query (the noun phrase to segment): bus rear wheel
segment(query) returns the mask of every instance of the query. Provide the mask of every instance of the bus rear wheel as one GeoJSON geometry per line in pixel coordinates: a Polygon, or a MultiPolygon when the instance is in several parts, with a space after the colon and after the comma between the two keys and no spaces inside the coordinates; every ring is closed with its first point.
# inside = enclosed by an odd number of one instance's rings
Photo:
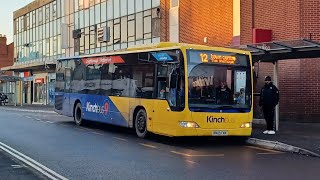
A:
{"type": "Polygon", "coordinates": [[[135,119],[135,128],[137,136],[141,138],[145,138],[146,137],[148,132],[147,129],[147,115],[145,110],[144,109],[140,109],[137,113],[135,119]]]}
{"type": "Polygon", "coordinates": [[[81,126],[83,123],[82,112],[82,108],[81,103],[79,103],[75,106],[74,113],[74,120],[77,126],[81,126]]]}

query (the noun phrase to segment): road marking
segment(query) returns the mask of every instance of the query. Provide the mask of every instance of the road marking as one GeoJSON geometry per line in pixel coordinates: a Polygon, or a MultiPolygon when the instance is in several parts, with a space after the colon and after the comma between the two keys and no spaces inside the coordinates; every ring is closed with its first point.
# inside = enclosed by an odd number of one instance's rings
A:
{"type": "Polygon", "coordinates": [[[49,121],[45,121],[45,122],[53,124],[55,122],[49,121]]]}
{"type": "Polygon", "coordinates": [[[223,154],[205,154],[195,155],[183,153],[175,151],[169,151],[172,153],[184,156],[191,157],[220,157],[225,155],[223,154]]]}
{"type": "Polygon", "coordinates": [[[128,141],[128,140],[121,138],[116,137],[112,137],[112,138],[123,141],[128,141]]]}
{"type": "Polygon", "coordinates": [[[22,165],[11,165],[12,168],[17,169],[25,167],[22,165]]]}
{"type": "Polygon", "coordinates": [[[26,118],[33,119],[33,118],[29,116],[25,116],[26,118]]]}
{"type": "Polygon", "coordinates": [[[282,153],[282,152],[274,150],[261,148],[259,147],[249,146],[245,146],[252,149],[254,149],[266,151],[270,153],[282,153]]]}
{"type": "Polygon", "coordinates": [[[187,162],[194,164],[198,164],[199,163],[189,160],[184,160],[187,162]]]}
{"type": "Polygon", "coordinates": [[[256,154],[262,155],[266,155],[271,154],[269,155],[280,154],[284,154],[284,152],[273,153],[271,152],[269,153],[258,153],[256,154]]]}
{"type": "Polygon", "coordinates": [[[91,129],[80,127],[77,128],[85,131],[91,131],[91,129]]]}
{"type": "Polygon", "coordinates": [[[64,180],[68,180],[65,177],[57,173],[43,165],[27,156],[16,150],[12,148],[1,142],[0,143],[0,149],[1,149],[14,157],[19,160],[31,167],[38,171],[49,178],[53,180],[60,180],[58,179],[64,180]]]}
{"type": "Polygon", "coordinates": [[[152,145],[141,143],[139,143],[140,145],[151,148],[155,148],[154,149],[158,147],[152,145]]]}
{"type": "Polygon", "coordinates": [[[104,136],[104,134],[102,133],[97,132],[93,131],[91,132],[98,135],[100,135],[104,136]]]}
{"type": "Polygon", "coordinates": [[[38,118],[34,118],[35,120],[40,121],[42,120],[38,118]]]}

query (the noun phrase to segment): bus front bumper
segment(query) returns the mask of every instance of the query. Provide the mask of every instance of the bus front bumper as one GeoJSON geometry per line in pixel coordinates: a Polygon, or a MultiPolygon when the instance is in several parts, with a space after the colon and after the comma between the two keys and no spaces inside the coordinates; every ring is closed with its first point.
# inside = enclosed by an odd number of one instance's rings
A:
{"type": "Polygon", "coordinates": [[[179,130],[177,130],[175,136],[251,136],[252,130],[252,128],[246,128],[228,129],[211,129],[193,128],[179,128],[179,130]]]}

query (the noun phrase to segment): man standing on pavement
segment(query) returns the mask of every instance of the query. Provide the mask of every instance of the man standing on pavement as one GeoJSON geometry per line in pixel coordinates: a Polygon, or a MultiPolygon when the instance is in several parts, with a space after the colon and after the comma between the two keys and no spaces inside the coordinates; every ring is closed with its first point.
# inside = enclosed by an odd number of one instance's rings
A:
{"type": "Polygon", "coordinates": [[[267,130],[262,133],[267,134],[275,134],[274,127],[274,116],[275,108],[279,101],[279,91],[277,87],[271,82],[271,77],[269,76],[268,75],[265,79],[265,84],[263,88],[261,90],[260,97],[259,106],[262,107],[263,112],[265,120],[266,120],[267,128],[267,130]]]}

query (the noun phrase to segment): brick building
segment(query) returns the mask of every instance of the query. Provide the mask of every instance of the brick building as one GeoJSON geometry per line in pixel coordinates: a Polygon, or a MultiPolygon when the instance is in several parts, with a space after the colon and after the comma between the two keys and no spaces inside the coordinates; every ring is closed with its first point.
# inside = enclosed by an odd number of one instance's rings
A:
{"type": "MultiPolygon", "coordinates": [[[[13,65],[14,55],[14,47],[13,43],[9,43],[11,44],[7,45],[7,39],[5,35],[0,34],[0,68],[13,65]]],[[[1,82],[0,85],[0,92],[4,91],[3,90],[4,82],[1,82]]],[[[8,72],[3,73],[6,75],[12,75],[12,73],[8,72]]],[[[0,72],[0,76],[2,74],[1,70],[0,72]]]]}
{"type": "Polygon", "coordinates": [[[4,68],[4,70],[13,70],[22,77],[25,77],[24,94],[24,103],[52,104],[54,101],[50,98],[48,93],[54,91],[55,73],[55,61],[57,58],[74,56],[85,54],[91,54],[124,49],[131,46],[143,44],[156,43],[165,41],[191,43],[204,44],[218,46],[229,46],[232,42],[233,20],[232,16],[233,0],[199,0],[195,1],[187,0],[78,0],[71,1],[67,0],[35,0],[26,6],[14,12],[14,35],[16,58],[13,66],[4,68]],[[102,32],[107,36],[106,41],[98,34],[102,32]]]}
{"type": "MultiPolygon", "coordinates": [[[[253,38],[253,28],[267,29],[272,31],[272,41],[278,41],[300,39],[309,39],[320,42],[320,2],[315,0],[293,0],[289,1],[275,0],[241,0],[240,9],[241,22],[240,25],[240,44],[252,44],[253,38]]],[[[279,61],[279,78],[280,100],[279,106],[280,110],[280,120],[285,120],[299,122],[320,122],[320,96],[319,92],[320,88],[320,59],[297,59],[295,60],[287,60],[279,61]]],[[[267,75],[273,75],[273,65],[269,63],[260,63],[259,68],[257,63],[255,69],[259,69],[257,81],[255,88],[255,92],[259,92],[264,83],[264,77],[267,75]]],[[[256,103],[255,108],[255,117],[261,117],[261,113],[256,103]]]]}

